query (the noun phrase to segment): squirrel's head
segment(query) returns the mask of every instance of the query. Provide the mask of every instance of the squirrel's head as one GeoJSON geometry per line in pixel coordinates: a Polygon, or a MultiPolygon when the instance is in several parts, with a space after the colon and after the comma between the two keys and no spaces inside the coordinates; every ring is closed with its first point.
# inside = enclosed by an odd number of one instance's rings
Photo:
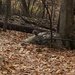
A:
{"type": "Polygon", "coordinates": [[[32,33],[33,34],[37,36],[38,36],[39,32],[37,30],[33,30],[32,33]]]}

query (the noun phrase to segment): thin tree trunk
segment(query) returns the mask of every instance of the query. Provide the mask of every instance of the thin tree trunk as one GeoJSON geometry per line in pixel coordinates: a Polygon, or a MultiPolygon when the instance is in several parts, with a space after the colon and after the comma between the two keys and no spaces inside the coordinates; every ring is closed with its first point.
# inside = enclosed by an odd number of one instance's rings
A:
{"type": "Polygon", "coordinates": [[[53,47],[53,37],[52,26],[52,17],[50,13],[48,8],[45,3],[45,0],[42,0],[42,2],[47,11],[47,13],[49,17],[50,24],[51,34],[51,47],[53,47]]]}
{"type": "Polygon", "coordinates": [[[8,20],[10,16],[11,6],[11,0],[6,0],[6,9],[4,22],[3,29],[3,31],[7,32],[6,31],[8,23],[8,20]]]}
{"type": "Polygon", "coordinates": [[[0,16],[2,12],[2,0],[0,0],[0,16]]]}
{"type": "Polygon", "coordinates": [[[26,15],[24,16],[29,16],[29,6],[27,6],[26,0],[21,0],[21,2],[23,6],[24,13],[22,13],[26,15]]]}

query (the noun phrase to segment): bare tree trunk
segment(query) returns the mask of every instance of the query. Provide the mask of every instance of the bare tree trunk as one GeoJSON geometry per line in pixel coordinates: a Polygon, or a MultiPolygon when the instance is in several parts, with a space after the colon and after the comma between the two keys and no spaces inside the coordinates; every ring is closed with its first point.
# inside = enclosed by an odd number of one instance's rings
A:
{"type": "Polygon", "coordinates": [[[6,31],[8,23],[8,18],[9,20],[11,9],[11,0],[6,0],[6,9],[4,22],[3,29],[3,31],[6,31]]]}
{"type": "MultiPolygon", "coordinates": [[[[27,6],[26,0],[21,0],[21,4],[22,3],[25,16],[29,16],[29,5],[27,6]]],[[[29,3],[30,3],[30,2],[29,1],[29,3]]]]}
{"type": "Polygon", "coordinates": [[[31,15],[32,13],[34,4],[35,4],[37,0],[34,0],[32,6],[30,13],[31,11],[31,15]]]}
{"type": "MultiPolygon", "coordinates": [[[[73,33],[73,29],[74,31],[73,27],[74,29],[74,22],[73,24],[74,20],[73,9],[73,0],[62,0],[60,14],[60,28],[59,32],[62,38],[67,39],[72,39],[73,33]]],[[[64,44],[66,47],[70,47],[73,46],[72,42],[70,41],[66,42],[68,43],[64,42],[64,44]]]]}
{"type": "MultiPolygon", "coordinates": [[[[50,14],[48,7],[45,3],[45,0],[42,0],[42,2],[44,6],[46,9],[47,13],[49,17],[50,24],[51,34],[51,47],[53,47],[53,37],[52,26],[52,14],[50,14]]],[[[52,8],[52,10],[53,10],[53,9],[52,8]]]]}
{"type": "Polygon", "coordinates": [[[2,12],[2,0],[0,0],[0,15],[2,12]]]}
{"type": "Polygon", "coordinates": [[[45,7],[43,7],[42,18],[43,19],[45,15],[45,7]]]}

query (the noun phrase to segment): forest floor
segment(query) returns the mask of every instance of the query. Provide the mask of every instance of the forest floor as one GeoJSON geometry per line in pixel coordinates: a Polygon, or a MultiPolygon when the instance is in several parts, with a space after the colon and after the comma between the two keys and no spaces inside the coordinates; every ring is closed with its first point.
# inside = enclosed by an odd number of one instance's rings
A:
{"type": "Polygon", "coordinates": [[[48,48],[44,46],[34,45],[30,44],[26,44],[23,46],[20,45],[20,42],[26,38],[32,35],[32,34],[25,33],[23,32],[15,31],[11,30],[13,31],[8,30],[7,32],[0,31],[0,75],[75,75],[75,50],[66,50],[65,48],[61,49],[56,49],[48,48]]]}

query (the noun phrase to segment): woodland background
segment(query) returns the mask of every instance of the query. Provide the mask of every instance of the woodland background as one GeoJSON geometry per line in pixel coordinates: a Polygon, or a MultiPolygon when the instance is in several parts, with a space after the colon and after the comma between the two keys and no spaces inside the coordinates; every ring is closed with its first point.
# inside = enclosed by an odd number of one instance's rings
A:
{"type": "MultiPolygon", "coordinates": [[[[75,32],[74,15],[75,11],[74,10],[74,0],[0,0],[0,38],[0,75],[74,75],[75,73],[75,32]],[[37,37],[37,34],[43,32],[50,32],[50,34],[46,33],[49,35],[50,35],[50,45],[48,46],[36,44],[29,43],[25,43],[23,40],[27,39],[34,36],[37,37]],[[57,48],[53,47],[53,42],[57,41],[58,44],[58,41],[57,40],[61,40],[63,43],[61,48],[57,48]],[[59,34],[61,37],[60,39],[58,38],[53,39],[53,33],[59,34]],[[36,32],[33,33],[34,30],[36,30],[36,32]]],[[[60,45],[59,43],[58,45],[60,45]]]]}

